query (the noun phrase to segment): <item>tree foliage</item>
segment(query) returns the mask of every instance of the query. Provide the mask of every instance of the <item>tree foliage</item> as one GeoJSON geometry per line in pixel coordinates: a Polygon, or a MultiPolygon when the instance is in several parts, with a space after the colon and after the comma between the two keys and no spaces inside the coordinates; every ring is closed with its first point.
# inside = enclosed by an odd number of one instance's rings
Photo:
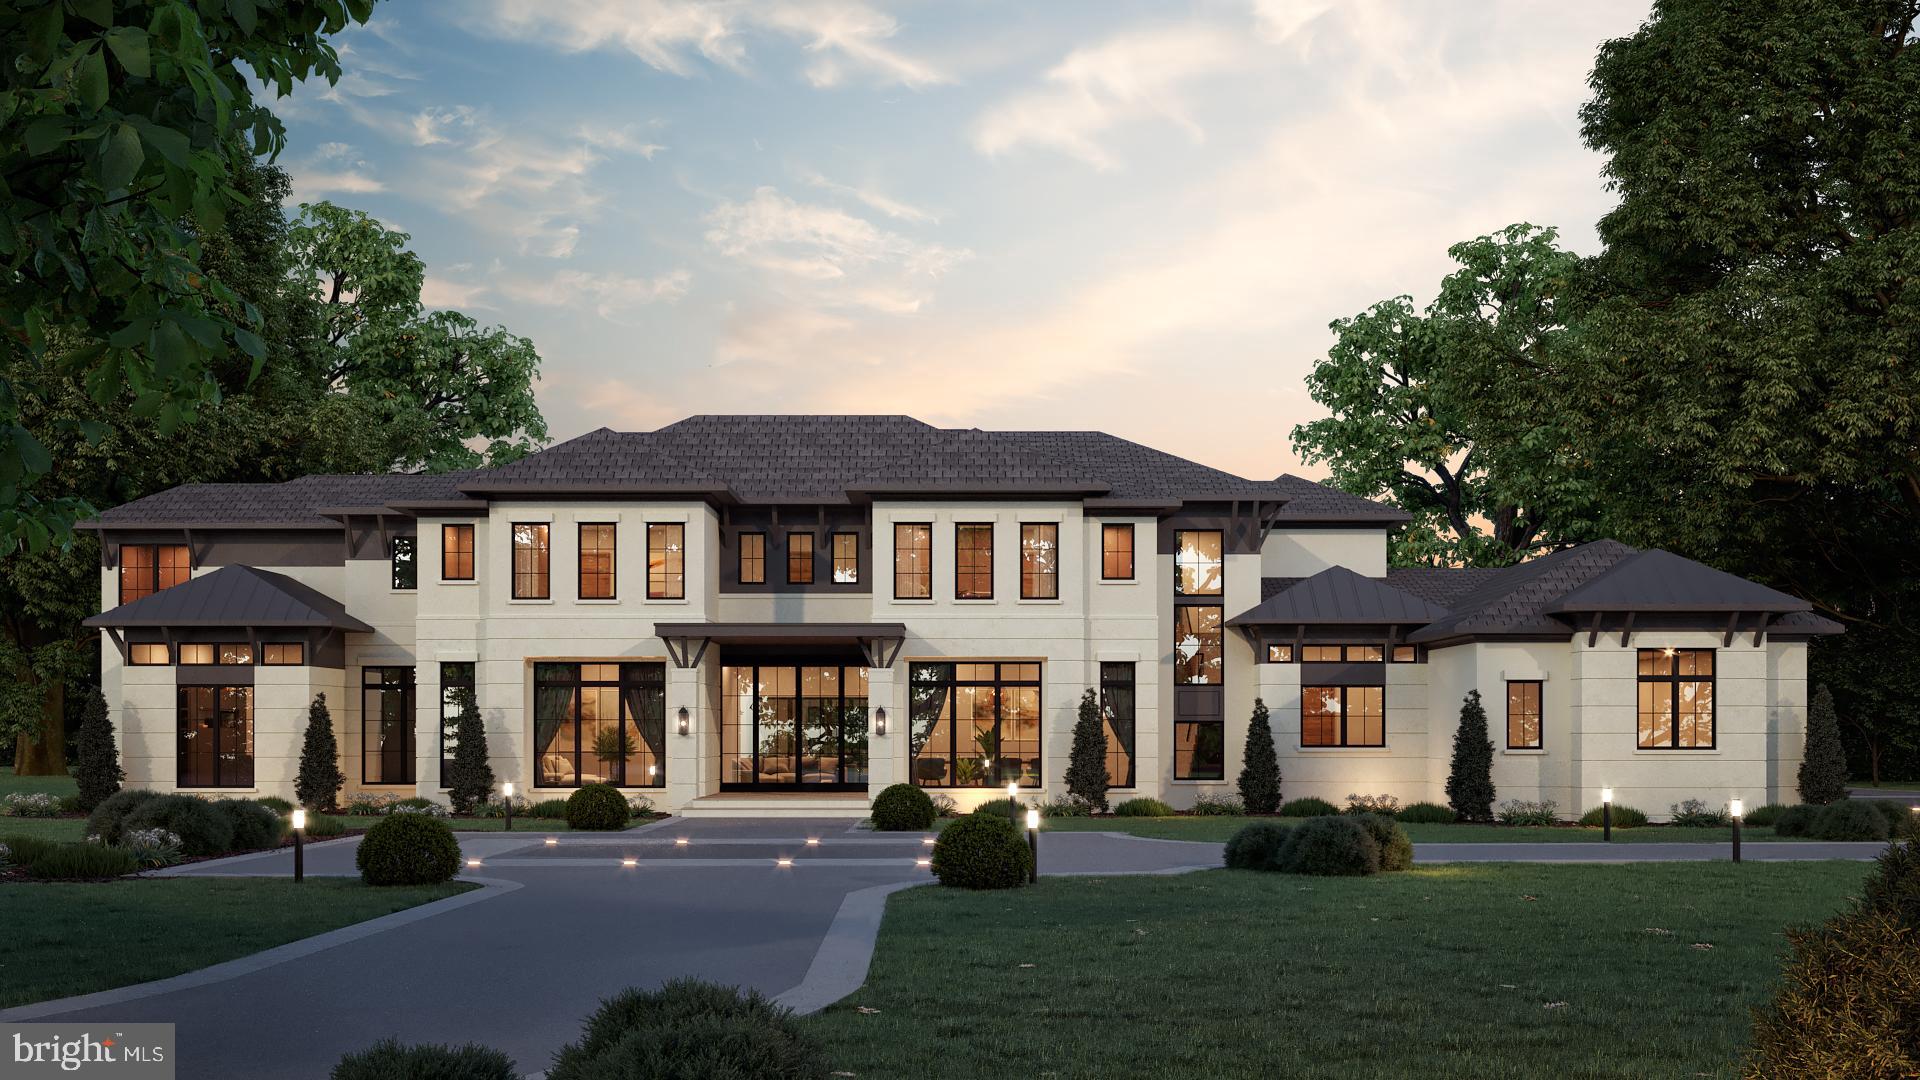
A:
{"type": "Polygon", "coordinates": [[[1243,768],[1238,778],[1238,789],[1246,812],[1256,814],[1268,814],[1277,811],[1281,800],[1281,776],[1268,710],[1262,699],[1256,698],[1248,727],[1243,758],[1243,768]]]}
{"type": "Polygon", "coordinates": [[[1096,692],[1088,687],[1080,701],[1072,739],[1069,764],[1065,779],[1069,797],[1102,812],[1107,809],[1109,781],[1107,769],[1108,739],[1096,692]]]}
{"type": "Polygon", "coordinates": [[[1476,688],[1465,695],[1453,743],[1450,771],[1445,787],[1449,804],[1462,821],[1483,822],[1493,820],[1492,808],[1496,795],[1491,776],[1493,745],[1488,734],[1488,718],[1479,692],[1476,688]]]}
{"type": "Polygon", "coordinates": [[[310,705],[308,722],[304,735],[295,791],[296,801],[312,812],[323,812],[335,806],[338,794],[345,784],[345,777],[339,767],[338,745],[324,694],[318,694],[310,705]]]}
{"type": "Polygon", "coordinates": [[[1824,683],[1816,687],[1809,706],[1803,759],[1798,772],[1797,785],[1801,800],[1804,804],[1823,805],[1846,799],[1848,795],[1846,762],[1833,697],[1824,683]]]}
{"type": "Polygon", "coordinates": [[[451,701],[456,713],[456,742],[453,757],[443,782],[447,788],[454,812],[463,815],[471,812],[475,805],[486,800],[492,789],[494,781],[485,729],[473,690],[463,687],[454,691],[451,701]]]}
{"type": "Polygon", "coordinates": [[[124,778],[107,701],[98,689],[92,689],[87,695],[82,708],[82,718],[77,734],[77,766],[74,771],[81,811],[88,813],[121,789],[124,778]]]}

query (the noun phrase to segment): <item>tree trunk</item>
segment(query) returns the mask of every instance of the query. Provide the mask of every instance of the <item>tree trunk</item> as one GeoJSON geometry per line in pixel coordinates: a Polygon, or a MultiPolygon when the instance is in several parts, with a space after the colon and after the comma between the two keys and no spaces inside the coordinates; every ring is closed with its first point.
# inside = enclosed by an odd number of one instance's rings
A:
{"type": "Polygon", "coordinates": [[[65,750],[64,681],[55,679],[45,684],[41,728],[37,738],[30,738],[24,735],[16,740],[14,769],[17,776],[62,776],[68,773],[65,750]]]}

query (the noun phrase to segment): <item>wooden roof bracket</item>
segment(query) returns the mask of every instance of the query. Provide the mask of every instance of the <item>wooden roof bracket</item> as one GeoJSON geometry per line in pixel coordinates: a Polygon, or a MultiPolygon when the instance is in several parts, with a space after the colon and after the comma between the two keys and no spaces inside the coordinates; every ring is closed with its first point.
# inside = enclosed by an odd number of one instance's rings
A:
{"type": "Polygon", "coordinates": [[[123,663],[128,659],[128,645],[122,634],[118,628],[108,627],[105,631],[121,656],[123,663]]]}
{"type": "Polygon", "coordinates": [[[1272,530],[1277,524],[1281,512],[1285,505],[1284,501],[1275,501],[1272,505],[1270,510],[1261,513],[1260,518],[1259,548],[1263,549],[1264,545],[1272,530]]]}
{"type": "Polygon", "coordinates": [[[1621,635],[1621,647],[1627,647],[1631,644],[1632,629],[1635,619],[1635,612],[1628,612],[1623,625],[1621,635]]]}
{"type": "Polygon", "coordinates": [[[1594,612],[1590,620],[1588,644],[1589,649],[1595,647],[1599,635],[1602,615],[1598,612],[1594,612]]]}
{"type": "Polygon", "coordinates": [[[1723,648],[1730,646],[1736,634],[1739,616],[1740,612],[1733,612],[1729,614],[1722,644],[1723,648]]]}
{"type": "Polygon", "coordinates": [[[1758,622],[1754,630],[1752,644],[1756,647],[1760,646],[1765,640],[1767,629],[1773,618],[1772,613],[1762,612],[1759,616],[1758,622]]]}
{"type": "Polygon", "coordinates": [[[189,550],[190,570],[195,570],[200,568],[202,564],[201,554],[194,538],[194,530],[190,527],[182,529],[189,550]]]}

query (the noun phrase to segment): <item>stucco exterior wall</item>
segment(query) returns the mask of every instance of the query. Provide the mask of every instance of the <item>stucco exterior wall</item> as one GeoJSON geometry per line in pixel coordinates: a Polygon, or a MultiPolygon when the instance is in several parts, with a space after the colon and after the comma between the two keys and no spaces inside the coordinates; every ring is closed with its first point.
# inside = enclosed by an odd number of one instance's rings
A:
{"type": "Polygon", "coordinates": [[[1387,536],[1384,528],[1288,527],[1283,525],[1273,529],[1261,546],[1260,571],[1264,576],[1304,578],[1339,565],[1367,577],[1384,578],[1387,568],[1387,536]]]}

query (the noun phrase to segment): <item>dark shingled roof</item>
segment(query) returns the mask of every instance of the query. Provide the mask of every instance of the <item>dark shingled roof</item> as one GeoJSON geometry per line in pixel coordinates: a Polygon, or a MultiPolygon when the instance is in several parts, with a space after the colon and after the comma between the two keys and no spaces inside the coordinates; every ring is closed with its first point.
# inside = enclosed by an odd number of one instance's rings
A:
{"type": "Polygon", "coordinates": [[[1376,579],[1367,578],[1347,568],[1335,566],[1297,583],[1229,621],[1229,625],[1293,624],[1427,624],[1446,615],[1446,610],[1376,579]]]}
{"type": "Polygon", "coordinates": [[[96,627],[232,627],[329,628],[370,633],[375,628],[348,614],[341,603],[287,576],[243,565],[229,565],[84,620],[83,626],[96,627]]]}
{"type": "Polygon", "coordinates": [[[1451,607],[1452,614],[1408,636],[1410,642],[1418,643],[1481,635],[1564,635],[1570,632],[1570,625],[1543,612],[1545,605],[1604,572],[1634,553],[1634,549],[1615,541],[1603,540],[1571,548],[1494,572],[1459,597],[1451,607]]]}
{"type": "Polygon", "coordinates": [[[1811,610],[1810,603],[1747,580],[1660,549],[1639,551],[1605,573],[1544,606],[1548,613],[1693,611],[1760,612],[1782,613],[1811,610]]]}
{"type": "Polygon", "coordinates": [[[340,524],[321,513],[327,509],[380,507],[396,502],[460,498],[458,486],[472,471],[435,474],[312,475],[279,484],[191,484],[178,486],[103,512],[95,521],[102,527],[123,528],[237,525],[312,528],[338,528],[340,524]]]}

